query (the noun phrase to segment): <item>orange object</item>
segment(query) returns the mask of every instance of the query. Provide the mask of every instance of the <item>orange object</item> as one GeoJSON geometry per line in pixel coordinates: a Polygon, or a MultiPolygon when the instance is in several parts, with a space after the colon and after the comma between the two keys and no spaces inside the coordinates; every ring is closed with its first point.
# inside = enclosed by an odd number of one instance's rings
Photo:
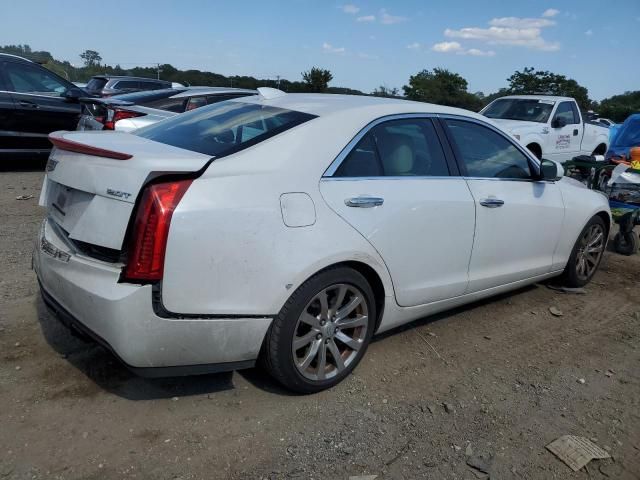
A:
{"type": "Polygon", "coordinates": [[[636,170],[640,170],[640,147],[632,147],[630,150],[630,165],[632,169],[636,170]]]}

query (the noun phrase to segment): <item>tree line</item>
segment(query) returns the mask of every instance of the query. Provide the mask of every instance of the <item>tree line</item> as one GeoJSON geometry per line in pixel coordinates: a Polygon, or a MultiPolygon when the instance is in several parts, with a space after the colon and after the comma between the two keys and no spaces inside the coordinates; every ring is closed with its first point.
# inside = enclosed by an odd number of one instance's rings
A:
{"type": "MultiPolygon", "coordinates": [[[[457,73],[437,67],[431,70],[425,69],[411,76],[402,90],[382,85],[369,94],[375,96],[403,98],[462,108],[477,111],[495,99],[505,95],[518,94],[544,94],[574,97],[583,110],[594,110],[601,116],[621,123],[631,113],[640,112],[640,91],[626,92],[611,97],[599,102],[590,99],[587,88],[579,84],[576,80],[552,72],[526,67],[507,78],[507,86],[487,95],[482,92],[468,92],[468,81],[457,73]]],[[[187,85],[212,86],[226,86],[251,89],[262,87],[276,87],[287,92],[316,92],[367,95],[362,91],[350,88],[330,86],[333,76],[329,70],[315,66],[301,73],[301,80],[295,81],[279,78],[273,79],[258,79],[251,76],[226,76],[221,74],[193,69],[180,70],[169,64],[162,64],[146,67],[123,68],[119,65],[112,66],[104,64],[98,51],[86,50],[78,55],[84,65],[76,66],[67,61],[55,60],[49,51],[33,51],[29,45],[0,45],[0,52],[14,54],[34,60],[71,81],[84,82],[97,74],[128,75],[162,79],[187,85]]]]}

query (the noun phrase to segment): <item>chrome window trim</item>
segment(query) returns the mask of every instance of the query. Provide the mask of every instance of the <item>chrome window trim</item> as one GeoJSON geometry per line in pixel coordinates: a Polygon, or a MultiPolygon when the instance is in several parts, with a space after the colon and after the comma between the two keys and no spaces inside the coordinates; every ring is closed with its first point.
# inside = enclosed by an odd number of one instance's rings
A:
{"type": "Polygon", "coordinates": [[[0,90],[0,93],[7,93],[11,95],[24,95],[42,98],[57,99],[64,98],[61,94],[57,96],[51,95],[45,95],[35,94],[23,92],[12,91],[4,90],[0,90]]]}
{"type": "MultiPolygon", "coordinates": [[[[452,114],[436,114],[437,117],[444,120],[448,119],[466,121],[471,123],[475,123],[479,125],[487,128],[493,131],[505,139],[525,156],[536,170],[539,173],[541,169],[541,163],[533,153],[520,144],[515,142],[508,134],[490,123],[485,122],[476,118],[452,114]]],[[[540,181],[533,178],[530,179],[483,177],[462,176],[466,179],[484,180],[517,181],[522,181],[535,182],[540,181]]],[[[457,160],[462,161],[462,159],[457,160]]]]}
{"type": "Polygon", "coordinates": [[[434,180],[463,180],[463,177],[455,175],[445,176],[418,176],[409,175],[405,176],[377,176],[355,177],[336,177],[330,176],[326,177],[324,176],[320,178],[321,182],[328,181],[350,181],[393,180],[427,180],[425,179],[434,180]]]}
{"type": "MultiPolygon", "coordinates": [[[[325,171],[321,178],[332,178],[342,162],[359,142],[371,129],[380,124],[389,121],[417,118],[428,119],[436,118],[436,114],[430,113],[406,113],[402,114],[393,114],[377,118],[363,127],[341,151],[325,171]]],[[[434,177],[417,177],[408,175],[396,178],[436,178],[434,177]]],[[[339,177],[347,180],[360,179],[365,177],[339,177]]],[[[367,177],[370,178],[379,178],[388,179],[393,177],[380,176],[382,177],[367,177]]]]}

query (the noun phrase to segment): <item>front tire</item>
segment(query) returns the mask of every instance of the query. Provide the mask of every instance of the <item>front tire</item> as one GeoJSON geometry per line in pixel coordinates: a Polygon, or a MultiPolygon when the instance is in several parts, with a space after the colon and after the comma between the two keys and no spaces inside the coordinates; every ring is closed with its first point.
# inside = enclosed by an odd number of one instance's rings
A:
{"type": "Polygon", "coordinates": [[[345,267],[338,267],[325,270],[310,278],[294,292],[274,320],[266,336],[263,359],[269,373],[279,382],[287,388],[300,393],[314,393],[334,386],[351,373],[365,353],[375,328],[376,306],[372,289],[366,280],[358,271],[345,267]]]}
{"type": "Polygon", "coordinates": [[[602,259],[606,243],[607,230],[604,222],[600,216],[594,216],[582,230],[574,246],[568,262],[562,276],[563,284],[568,287],[576,288],[585,286],[593,277],[602,259]]]}

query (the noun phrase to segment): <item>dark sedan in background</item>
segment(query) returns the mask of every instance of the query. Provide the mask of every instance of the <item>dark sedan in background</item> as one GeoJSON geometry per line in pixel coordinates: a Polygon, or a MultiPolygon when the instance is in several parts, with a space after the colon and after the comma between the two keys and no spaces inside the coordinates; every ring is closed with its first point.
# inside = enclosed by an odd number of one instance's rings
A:
{"type": "Polygon", "coordinates": [[[0,54],[0,158],[15,158],[26,155],[48,154],[51,148],[48,136],[50,132],[58,130],[74,130],[80,117],[81,109],[78,98],[88,95],[85,91],[40,65],[23,58],[7,54],[0,54]]]}

